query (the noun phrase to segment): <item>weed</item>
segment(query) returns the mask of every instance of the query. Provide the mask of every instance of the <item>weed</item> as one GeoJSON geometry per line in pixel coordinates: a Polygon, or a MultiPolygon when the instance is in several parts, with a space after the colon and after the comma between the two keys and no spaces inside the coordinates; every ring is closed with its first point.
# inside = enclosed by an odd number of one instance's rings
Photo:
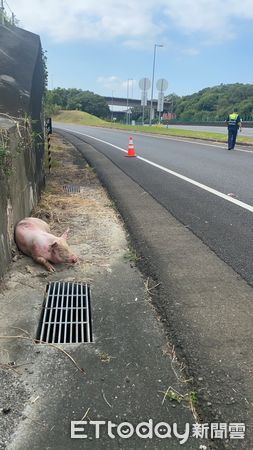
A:
{"type": "Polygon", "coordinates": [[[101,352],[99,355],[100,360],[103,362],[109,363],[111,361],[112,357],[113,356],[111,356],[105,352],[101,352]]]}
{"type": "Polygon", "coordinates": [[[114,209],[116,212],[117,210],[117,208],[114,202],[111,202],[106,204],[103,206],[114,209]]]}
{"type": "Polygon", "coordinates": [[[192,404],[194,406],[196,406],[198,403],[197,393],[194,391],[192,391],[188,394],[189,400],[192,404]]]}
{"type": "Polygon", "coordinates": [[[180,394],[176,391],[171,388],[169,388],[171,389],[166,392],[165,398],[169,399],[171,401],[175,401],[179,403],[181,403],[183,399],[184,401],[184,396],[180,394]]]}
{"type": "Polygon", "coordinates": [[[26,112],[23,117],[13,117],[8,114],[1,113],[1,117],[2,116],[12,121],[16,128],[17,139],[18,138],[16,147],[14,152],[10,150],[10,142],[9,135],[8,131],[4,129],[0,129],[0,167],[6,175],[10,175],[14,171],[13,161],[16,157],[27,149],[31,150],[35,146],[39,148],[43,142],[43,138],[39,132],[33,131],[32,126],[32,121],[30,116],[26,112]]]}
{"type": "Polygon", "coordinates": [[[162,402],[162,405],[166,399],[179,403],[184,402],[190,409],[197,423],[198,421],[199,423],[199,418],[196,409],[196,407],[198,403],[197,393],[194,391],[187,392],[186,394],[182,394],[177,391],[171,386],[169,386],[169,388],[165,391],[167,392],[161,392],[164,394],[162,402]]]}
{"type": "Polygon", "coordinates": [[[85,167],[86,171],[93,173],[95,172],[95,169],[87,164],[86,165],[85,167]]]}
{"type": "Polygon", "coordinates": [[[6,130],[0,130],[0,167],[6,175],[10,175],[11,174],[12,162],[12,155],[9,149],[9,138],[8,134],[6,130]]]}
{"type": "Polygon", "coordinates": [[[136,263],[140,258],[137,254],[135,250],[134,249],[130,249],[123,255],[125,256],[123,256],[125,260],[130,261],[136,263]]]}
{"type": "MultiPolygon", "coordinates": [[[[54,159],[52,159],[51,162],[51,169],[55,169],[61,167],[61,166],[60,162],[54,159]]],[[[49,169],[49,162],[47,157],[45,160],[45,165],[46,169],[50,170],[49,169]]]]}

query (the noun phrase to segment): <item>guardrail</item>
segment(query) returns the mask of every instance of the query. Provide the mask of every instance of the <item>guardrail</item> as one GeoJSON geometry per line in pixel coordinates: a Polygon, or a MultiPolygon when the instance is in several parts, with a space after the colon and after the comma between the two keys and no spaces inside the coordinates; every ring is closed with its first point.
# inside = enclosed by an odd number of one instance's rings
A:
{"type": "MultiPolygon", "coordinates": [[[[225,121],[207,121],[203,122],[199,121],[189,121],[171,120],[163,120],[162,124],[177,125],[187,125],[192,126],[190,125],[201,126],[212,126],[223,127],[227,124],[226,123],[225,121]]],[[[253,121],[246,121],[242,119],[243,125],[250,128],[253,127],[253,121]]]]}

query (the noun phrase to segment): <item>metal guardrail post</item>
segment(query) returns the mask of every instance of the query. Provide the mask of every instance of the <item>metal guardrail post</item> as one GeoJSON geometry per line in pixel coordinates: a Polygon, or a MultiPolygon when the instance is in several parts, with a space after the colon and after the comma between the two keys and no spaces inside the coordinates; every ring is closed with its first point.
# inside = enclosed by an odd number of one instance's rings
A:
{"type": "Polygon", "coordinates": [[[48,157],[48,164],[49,174],[51,171],[51,147],[50,136],[52,133],[52,121],[51,117],[47,117],[45,121],[45,126],[47,135],[47,139],[48,157]]]}

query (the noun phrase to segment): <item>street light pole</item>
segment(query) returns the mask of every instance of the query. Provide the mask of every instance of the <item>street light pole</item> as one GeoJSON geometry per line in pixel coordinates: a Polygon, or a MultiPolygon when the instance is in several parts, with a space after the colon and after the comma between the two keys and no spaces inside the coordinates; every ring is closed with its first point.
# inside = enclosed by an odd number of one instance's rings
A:
{"type": "Polygon", "coordinates": [[[153,65],[152,76],[151,94],[150,111],[150,116],[149,125],[151,125],[152,121],[153,101],[153,96],[154,80],[155,68],[156,52],[156,48],[159,47],[163,47],[163,45],[159,44],[155,44],[154,47],[153,65]]]}

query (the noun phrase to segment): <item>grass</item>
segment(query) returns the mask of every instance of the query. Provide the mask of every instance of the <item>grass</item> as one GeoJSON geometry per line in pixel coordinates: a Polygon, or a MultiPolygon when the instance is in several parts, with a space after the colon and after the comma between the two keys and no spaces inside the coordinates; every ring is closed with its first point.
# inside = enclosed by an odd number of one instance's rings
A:
{"type": "Polygon", "coordinates": [[[130,249],[124,254],[123,258],[127,261],[129,261],[135,263],[140,259],[137,254],[135,250],[134,249],[130,249]]]}
{"type": "MultiPolygon", "coordinates": [[[[53,146],[51,149],[51,169],[59,168],[60,166],[60,162],[54,158],[54,152],[60,152],[61,150],[60,146],[53,146]]],[[[46,170],[50,170],[49,169],[48,150],[47,145],[45,142],[44,151],[44,166],[46,170]]]]}
{"type": "Polygon", "coordinates": [[[130,248],[124,255],[123,257],[126,262],[128,261],[133,263],[136,264],[141,258],[142,257],[138,256],[136,250],[135,250],[132,248],[130,248]]]}
{"type": "Polygon", "coordinates": [[[198,403],[198,397],[196,392],[195,391],[191,391],[185,394],[182,394],[177,391],[172,387],[170,386],[164,394],[164,399],[167,399],[173,402],[181,403],[182,401],[190,403],[193,407],[196,407],[198,403]]]}
{"type": "Polygon", "coordinates": [[[60,111],[57,115],[53,116],[53,120],[59,122],[73,124],[77,124],[95,126],[106,126],[104,125],[109,123],[97,117],[82,111],[60,111]]]}
{"type": "MultiPolygon", "coordinates": [[[[227,142],[227,134],[216,133],[203,131],[194,131],[175,128],[167,128],[156,125],[151,126],[134,126],[108,122],[90,114],[80,111],[61,111],[53,117],[54,121],[58,122],[91,126],[97,126],[115,129],[119,129],[134,132],[148,133],[169,136],[200,139],[205,140],[213,140],[219,142],[227,142]]],[[[253,144],[253,138],[248,137],[238,134],[237,142],[242,143],[253,144]]]]}
{"type": "MultiPolygon", "coordinates": [[[[51,169],[59,168],[61,166],[60,162],[56,160],[52,157],[51,160],[51,169]]],[[[47,170],[49,170],[49,166],[48,155],[46,155],[45,160],[45,166],[47,170]]]]}

